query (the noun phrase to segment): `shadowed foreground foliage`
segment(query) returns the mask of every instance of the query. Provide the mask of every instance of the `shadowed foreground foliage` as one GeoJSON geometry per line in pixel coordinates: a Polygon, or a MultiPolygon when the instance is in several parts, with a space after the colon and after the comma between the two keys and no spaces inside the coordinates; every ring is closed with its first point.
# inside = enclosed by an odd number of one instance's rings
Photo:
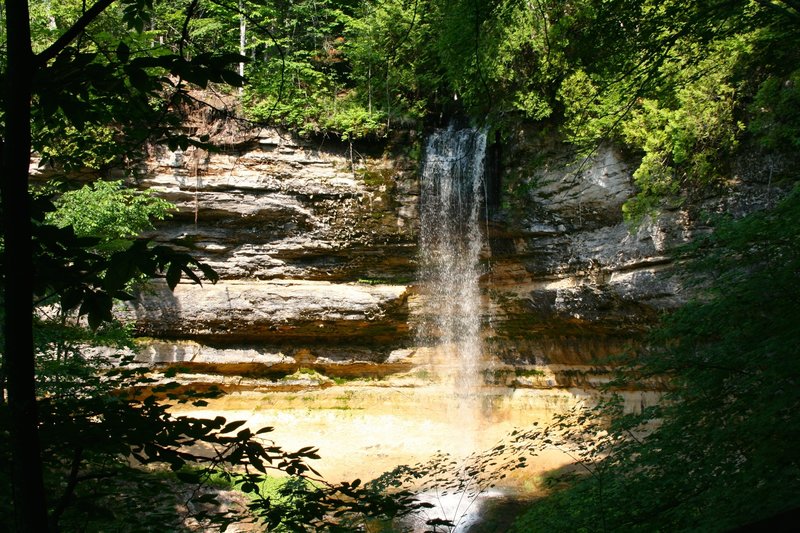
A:
{"type": "MultiPolygon", "coordinates": [[[[389,497],[357,482],[326,484],[308,463],[319,457],[312,446],[288,452],[267,438],[272,428],[248,429],[245,421],[228,421],[220,416],[210,419],[172,415],[169,408],[177,402],[203,407],[207,398],[221,394],[213,389],[200,394],[163,377],[152,378],[148,368],[134,364],[128,354],[134,347],[128,328],[111,319],[115,299],[130,299],[130,290],[151,277],[164,277],[171,288],[185,275],[199,283],[194,267],[215,282],[214,271],[184,254],[132,238],[174,207],[143,192],[121,189],[119,183],[105,182],[50,198],[46,187],[36,195],[35,250],[37,307],[33,322],[40,436],[50,529],[57,531],[178,531],[218,529],[235,522],[254,523],[272,530],[338,530],[370,518],[390,518],[420,507],[409,492],[397,491],[389,497]],[[276,474],[288,480],[276,491],[264,492],[265,481],[276,474]]],[[[0,401],[0,516],[11,516],[11,438],[8,403],[0,401]]]]}
{"type": "Polygon", "coordinates": [[[800,507],[800,418],[800,356],[800,214],[800,190],[796,189],[774,209],[735,221],[722,221],[712,236],[684,250],[684,257],[711,282],[705,297],[686,306],[665,319],[664,326],[654,334],[650,351],[621,370],[627,379],[667,378],[671,388],[662,403],[635,415],[623,415],[613,401],[568,419],[567,423],[601,439],[593,444],[570,445],[580,458],[584,473],[553,477],[553,492],[517,521],[516,531],[724,531],[800,507]]]}
{"type": "MultiPolygon", "coordinates": [[[[568,455],[575,463],[546,477],[546,492],[516,519],[512,532],[726,531],[764,520],[771,527],[796,518],[800,502],[800,417],[800,352],[800,188],[796,187],[774,208],[737,220],[717,219],[715,233],[679,251],[677,255],[698,285],[700,297],[664,318],[662,325],[652,333],[647,351],[615,360],[620,378],[611,387],[652,389],[655,383],[667,388],[661,402],[636,413],[624,412],[622,397],[609,391],[595,406],[578,405],[546,425],[515,431],[495,447],[457,462],[445,454],[411,467],[399,467],[381,479],[386,486],[415,486],[439,496],[460,495],[462,515],[483,493],[523,467],[544,450],[557,449],[568,455]]],[[[463,517],[457,513],[438,524],[448,532],[463,517]]]]}

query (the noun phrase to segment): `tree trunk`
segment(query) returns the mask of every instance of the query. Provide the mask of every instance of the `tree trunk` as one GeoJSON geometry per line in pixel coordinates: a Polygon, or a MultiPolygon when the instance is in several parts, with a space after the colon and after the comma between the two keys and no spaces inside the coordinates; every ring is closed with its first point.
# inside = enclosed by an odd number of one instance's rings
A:
{"type": "MultiPolygon", "coordinates": [[[[246,52],[246,20],[243,8],[243,4],[242,0],[239,0],[240,35],[239,52],[241,56],[244,56],[246,52]]],[[[245,66],[244,62],[239,62],[238,74],[243,78],[245,66]]],[[[239,95],[241,98],[243,91],[243,87],[240,86],[238,90],[239,95]]]]}
{"type": "Polygon", "coordinates": [[[30,42],[29,14],[26,0],[6,0],[7,76],[5,120],[6,124],[3,147],[2,181],[0,187],[2,192],[3,232],[5,241],[4,276],[5,319],[4,324],[5,345],[3,352],[10,416],[13,491],[15,515],[15,530],[20,533],[48,531],[47,511],[38,428],[38,418],[35,387],[34,352],[32,329],[33,302],[31,208],[27,189],[31,147],[31,97],[34,60],[30,42]]]}

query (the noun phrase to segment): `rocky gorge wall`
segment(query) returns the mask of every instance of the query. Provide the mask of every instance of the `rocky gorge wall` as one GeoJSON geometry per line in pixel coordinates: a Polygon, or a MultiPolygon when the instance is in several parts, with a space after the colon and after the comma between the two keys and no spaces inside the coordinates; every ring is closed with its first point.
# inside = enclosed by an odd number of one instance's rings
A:
{"type": "Polygon", "coordinates": [[[522,129],[509,139],[503,165],[507,202],[494,221],[490,238],[491,250],[487,281],[490,305],[486,320],[494,325],[489,335],[490,345],[497,359],[516,366],[527,364],[540,371],[518,385],[570,387],[593,386],[608,380],[606,369],[597,365],[598,360],[636,347],[661,314],[691,299],[695,285],[676,260],[671,250],[709,232],[709,218],[724,213],[737,217],[770,207],[782,192],[771,184],[771,169],[758,154],[735,161],[731,178],[702,198],[685,198],[679,203],[663,203],[660,212],[634,225],[623,220],[622,205],[636,193],[632,177],[635,166],[612,146],[600,146],[588,156],[579,155],[552,137],[522,129]]]}
{"type": "MultiPolygon", "coordinates": [[[[412,156],[420,139],[403,133],[389,142],[351,145],[329,139],[301,140],[273,129],[248,131],[232,129],[221,151],[151,149],[138,186],[151,188],[178,206],[178,212],[150,237],[190,253],[214,267],[222,278],[216,285],[180,283],[173,294],[157,282],[142,291],[136,303],[122,311],[143,338],[141,360],[153,363],[178,363],[194,370],[250,376],[283,376],[307,367],[331,376],[379,376],[408,371],[421,363],[412,329],[424,303],[415,284],[419,201],[418,163],[412,156]]],[[[596,360],[636,343],[661,312],[683,302],[689,295],[668,250],[707,230],[697,215],[702,209],[673,208],[632,228],[622,220],[621,206],[634,192],[629,163],[611,147],[602,147],[583,161],[556,140],[520,129],[503,147],[499,176],[504,202],[487,220],[488,242],[482,279],[488,382],[517,387],[549,388],[592,387],[608,378],[596,360]]],[[[762,175],[743,169],[748,178],[702,204],[704,209],[750,211],[770,202],[762,175]]]]}
{"type": "Polygon", "coordinates": [[[409,344],[408,285],[414,274],[417,192],[415,163],[402,155],[386,158],[380,146],[359,146],[323,141],[301,141],[272,129],[224,131],[226,141],[221,151],[151,149],[137,186],[148,188],[177,205],[178,212],[148,237],[187,252],[212,266],[220,276],[219,283],[199,286],[183,282],[171,293],[164,284],[152,283],[141,291],[135,304],[120,311],[124,317],[134,321],[137,334],[147,338],[140,358],[153,363],[175,362],[223,372],[226,364],[235,372],[256,375],[286,374],[301,367],[334,366],[333,372],[381,373],[396,370],[390,363],[374,369],[374,363],[401,358],[409,344]]]}

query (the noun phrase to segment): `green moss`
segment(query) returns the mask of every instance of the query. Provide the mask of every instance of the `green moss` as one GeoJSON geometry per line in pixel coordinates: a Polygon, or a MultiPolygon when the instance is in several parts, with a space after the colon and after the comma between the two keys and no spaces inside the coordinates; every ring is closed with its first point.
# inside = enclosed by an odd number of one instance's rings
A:
{"type": "Polygon", "coordinates": [[[433,381],[433,374],[428,369],[420,368],[411,373],[410,376],[417,379],[424,381],[433,381]]]}
{"type": "Polygon", "coordinates": [[[493,369],[485,369],[482,373],[484,382],[491,384],[501,384],[507,381],[508,378],[514,375],[514,370],[507,368],[499,368],[493,369]]]}
{"type": "Polygon", "coordinates": [[[399,278],[359,278],[357,282],[361,284],[372,285],[382,285],[386,284],[391,285],[408,285],[415,282],[415,279],[410,278],[397,277],[399,278]]]}
{"type": "Polygon", "coordinates": [[[364,182],[367,186],[376,188],[382,185],[393,185],[394,170],[390,168],[382,168],[377,170],[361,169],[356,171],[356,173],[364,182]]]}
{"type": "Polygon", "coordinates": [[[537,369],[515,369],[515,373],[517,377],[543,377],[546,375],[544,371],[537,369]]]}
{"type": "Polygon", "coordinates": [[[298,380],[315,382],[317,384],[322,384],[331,382],[329,378],[313,369],[302,367],[292,374],[286,376],[279,381],[289,382],[298,380]]]}

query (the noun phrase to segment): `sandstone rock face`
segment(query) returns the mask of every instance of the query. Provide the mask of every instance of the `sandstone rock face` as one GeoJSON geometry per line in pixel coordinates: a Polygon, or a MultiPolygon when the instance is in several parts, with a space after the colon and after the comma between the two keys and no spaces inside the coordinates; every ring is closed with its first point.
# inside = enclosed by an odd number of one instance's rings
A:
{"type": "MultiPolygon", "coordinates": [[[[139,354],[142,361],[201,365],[204,371],[224,372],[225,364],[245,375],[290,374],[303,366],[336,375],[380,375],[409,369],[416,346],[413,326],[426,305],[416,283],[419,190],[416,162],[402,153],[418,140],[409,134],[388,144],[356,145],[331,141],[301,141],[273,129],[230,134],[222,152],[151,150],[139,186],[152,188],[179,207],[177,214],[150,235],[155,240],[189,252],[214,267],[223,279],[215,285],[180,284],[173,293],[156,283],[143,290],[137,302],[122,311],[142,336],[154,338],[139,354]]],[[[634,227],[623,222],[621,205],[635,193],[628,161],[611,147],[602,147],[582,159],[555,141],[521,130],[504,148],[501,163],[505,205],[487,220],[489,243],[484,253],[483,317],[490,381],[520,388],[594,387],[608,378],[598,360],[636,343],[661,312],[675,307],[691,296],[669,251],[708,230],[697,215],[701,210],[746,213],[769,204],[768,183],[755,172],[742,170],[739,184],[693,209],[670,208],[634,227]]]]}
{"type": "Polygon", "coordinates": [[[405,286],[386,285],[336,284],[325,282],[291,280],[266,281],[222,281],[214,285],[179,284],[172,292],[162,283],[151,283],[123,313],[138,326],[139,331],[147,336],[187,338],[214,343],[231,343],[254,342],[279,343],[284,341],[307,342],[322,339],[329,344],[363,344],[390,345],[407,333],[405,305],[405,286]]]}
{"type": "Polygon", "coordinates": [[[382,362],[409,342],[406,284],[414,278],[418,192],[415,162],[398,155],[384,155],[383,146],[300,140],[271,129],[226,132],[227,149],[212,153],[194,148],[172,151],[162,147],[150,149],[138,186],[150,188],[178,206],[178,212],[148,237],[188,253],[211,265],[220,274],[221,282],[200,286],[181,283],[172,293],[162,284],[152,282],[122,314],[135,322],[138,335],[184,343],[149,341],[139,358],[150,363],[177,362],[212,365],[245,363],[266,368],[295,368],[323,363],[382,362]]]}
{"type": "Polygon", "coordinates": [[[259,130],[227,151],[215,154],[189,147],[186,152],[153,148],[141,186],[150,187],[178,206],[179,212],[153,236],[157,239],[191,252],[214,267],[223,279],[313,279],[331,281],[356,281],[361,278],[385,280],[408,279],[413,267],[418,186],[415,177],[415,163],[399,157],[389,158],[377,153],[362,154],[358,149],[329,141],[318,144],[303,143],[273,130],[259,130]]]}
{"type": "Polygon", "coordinates": [[[629,163],[611,147],[602,146],[589,156],[578,157],[562,144],[520,131],[505,155],[503,180],[512,192],[510,205],[496,216],[491,227],[486,284],[488,297],[486,321],[494,325],[486,334],[491,353],[501,361],[543,371],[554,385],[567,386],[596,383],[604,370],[592,366],[605,356],[621,352],[637,342],[662,311],[673,309],[691,297],[690,287],[670,251],[710,230],[703,222],[702,213],[732,212],[739,216],[768,206],[768,179],[753,169],[740,168],[735,183],[718,195],[685,208],[668,208],[634,226],[623,222],[621,205],[635,193],[629,163]]]}

